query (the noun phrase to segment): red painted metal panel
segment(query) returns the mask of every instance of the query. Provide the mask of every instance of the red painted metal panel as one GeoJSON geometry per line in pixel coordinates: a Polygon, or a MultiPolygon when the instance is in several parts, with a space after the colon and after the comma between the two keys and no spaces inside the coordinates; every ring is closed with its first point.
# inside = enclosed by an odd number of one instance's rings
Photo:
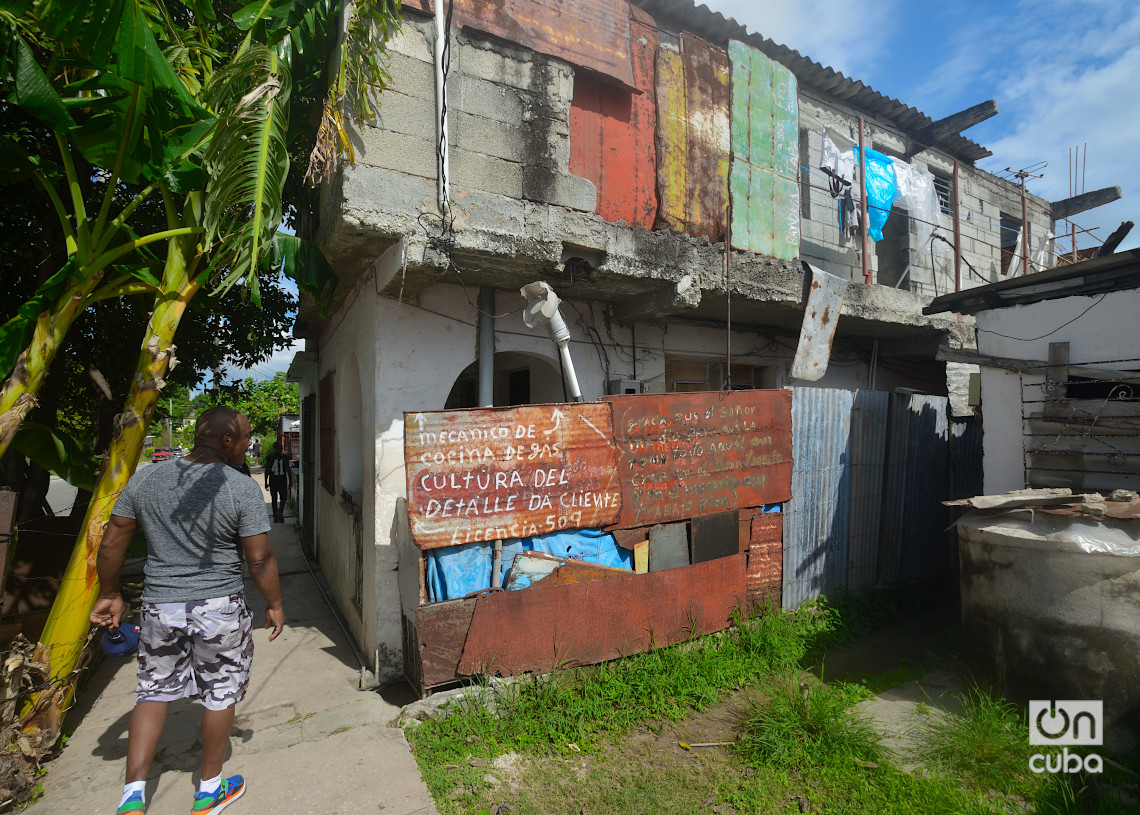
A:
{"type": "Polygon", "coordinates": [[[405,414],[405,455],[409,520],[413,540],[422,549],[479,541],[528,536],[563,529],[594,528],[612,523],[618,516],[621,498],[609,404],[588,403],[527,406],[405,414]]]}
{"type": "Polygon", "coordinates": [[[792,448],[791,392],[784,389],[606,397],[613,406],[613,424],[618,450],[623,502],[619,526],[634,527],[689,518],[731,509],[785,501],[791,497],[792,448]]]}
{"type": "Polygon", "coordinates": [[[656,227],[694,236],[705,236],[715,243],[724,238],[728,195],[729,158],[731,154],[731,66],[724,49],[690,34],[682,34],[680,52],[664,48],[658,51],[657,97],[659,116],[657,139],[659,212],[656,227]]]}
{"type": "Polygon", "coordinates": [[[745,555],[739,554],[685,568],[547,588],[538,585],[527,590],[489,594],[478,597],[458,670],[461,675],[492,674],[506,676],[597,663],[681,642],[728,627],[734,610],[745,602],[745,555]]]}
{"type": "Polygon", "coordinates": [[[570,173],[593,182],[597,190],[597,213],[608,222],[624,221],[633,226],[653,228],[657,213],[655,129],[656,125],[655,78],[655,56],[660,41],[656,28],[635,19],[632,25],[631,52],[635,91],[613,85],[587,73],[578,72],[575,77],[574,96],[569,116],[570,134],[570,173]]]}
{"type": "MultiPolygon", "coordinates": [[[[623,0],[464,0],[453,0],[453,25],[474,28],[609,77],[629,87],[634,87],[634,74],[630,58],[630,5],[623,0]]],[[[402,6],[430,13],[435,12],[431,0],[406,0],[402,6]]]]}

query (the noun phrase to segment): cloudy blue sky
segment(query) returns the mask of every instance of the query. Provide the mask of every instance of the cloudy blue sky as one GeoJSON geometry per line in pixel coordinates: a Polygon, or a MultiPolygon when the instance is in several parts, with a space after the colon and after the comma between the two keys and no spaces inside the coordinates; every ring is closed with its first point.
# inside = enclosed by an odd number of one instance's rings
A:
{"type": "MultiPolygon", "coordinates": [[[[708,6],[748,27],[938,119],[991,98],[997,101],[1000,114],[964,132],[969,137],[995,153],[979,165],[992,172],[1048,162],[1043,178],[1029,181],[1029,190],[1051,201],[1069,197],[1069,148],[1087,145],[1084,190],[1121,185],[1124,199],[1077,216],[1075,221],[1104,240],[1123,220],[1140,220],[1140,117],[1136,109],[1140,96],[1140,4],[1132,0],[967,0],[951,4],[895,0],[704,0],[708,6]]],[[[287,349],[247,374],[261,379],[287,367],[294,351],[287,349]]],[[[1123,249],[1140,246],[1139,228],[1124,242],[1123,249]]]]}
{"type": "MultiPolygon", "coordinates": [[[[1029,190],[1051,201],[1070,195],[1069,149],[1087,144],[1084,190],[1120,185],[1124,199],[1074,217],[1078,226],[1090,229],[1103,241],[1123,220],[1138,220],[1140,200],[1140,119],[1135,109],[1140,93],[1140,4],[1132,0],[968,0],[951,4],[894,0],[704,0],[709,7],[770,38],[939,119],[991,98],[997,101],[1000,113],[963,134],[993,151],[994,155],[978,164],[985,170],[1019,169],[1047,160],[1043,178],[1029,181],[1029,190]]],[[[1135,229],[1122,248],[1140,246],[1140,236],[1135,229]]]]}

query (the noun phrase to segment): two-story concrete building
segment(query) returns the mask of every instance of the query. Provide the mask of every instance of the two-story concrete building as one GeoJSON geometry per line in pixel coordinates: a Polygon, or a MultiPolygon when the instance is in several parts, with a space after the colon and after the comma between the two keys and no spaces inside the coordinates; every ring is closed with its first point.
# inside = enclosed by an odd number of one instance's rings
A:
{"type": "Polygon", "coordinates": [[[947,395],[947,371],[936,351],[974,347],[973,319],[921,313],[932,296],[1004,278],[1054,227],[1055,205],[974,166],[990,152],[960,132],[997,111],[992,102],[937,120],[687,0],[510,0],[498,3],[455,0],[450,21],[427,0],[404,0],[402,28],[390,43],[392,80],[373,123],[354,133],[356,156],[323,191],[317,239],[337,271],[343,289],[326,318],[313,303],[303,307],[295,332],[307,342],[290,371],[303,393],[302,528],[344,616],[379,678],[401,672],[401,605],[395,541],[406,525],[403,431],[405,411],[567,401],[558,348],[545,330],[524,325],[521,286],[543,280],[561,299],[577,382],[586,401],[608,393],[783,387],[787,385],[812,279],[803,262],[846,282],[825,375],[814,383],[833,388],[895,390],[947,395]]]}

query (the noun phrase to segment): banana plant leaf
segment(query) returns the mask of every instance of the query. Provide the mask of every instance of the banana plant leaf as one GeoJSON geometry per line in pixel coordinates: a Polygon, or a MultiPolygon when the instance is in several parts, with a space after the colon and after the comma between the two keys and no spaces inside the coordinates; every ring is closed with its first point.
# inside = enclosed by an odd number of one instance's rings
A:
{"type": "Polygon", "coordinates": [[[94,488],[99,461],[95,455],[91,444],[84,443],[66,434],[40,424],[24,421],[18,430],[14,442],[15,449],[52,474],[61,478],[77,488],[90,491],[94,488]]]}

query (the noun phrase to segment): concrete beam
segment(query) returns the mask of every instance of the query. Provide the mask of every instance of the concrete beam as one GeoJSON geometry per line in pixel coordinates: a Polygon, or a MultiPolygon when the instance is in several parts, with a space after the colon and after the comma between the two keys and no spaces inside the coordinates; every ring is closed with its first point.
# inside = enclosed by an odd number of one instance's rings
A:
{"type": "Polygon", "coordinates": [[[1113,186],[1085,193],[1051,203],[1051,215],[1054,220],[1061,220],[1082,212],[1113,202],[1122,198],[1122,190],[1120,186],[1113,186]]]}
{"type": "Polygon", "coordinates": [[[991,99],[932,123],[915,134],[915,140],[927,146],[935,146],[947,138],[971,127],[997,114],[998,108],[996,101],[991,99]]]}
{"type": "Polygon", "coordinates": [[[618,322],[626,324],[635,324],[645,322],[655,323],[670,315],[696,308],[701,302],[701,289],[693,283],[691,276],[686,274],[681,280],[671,288],[662,290],[648,296],[642,295],[620,303],[613,307],[612,317],[618,322]]]}

